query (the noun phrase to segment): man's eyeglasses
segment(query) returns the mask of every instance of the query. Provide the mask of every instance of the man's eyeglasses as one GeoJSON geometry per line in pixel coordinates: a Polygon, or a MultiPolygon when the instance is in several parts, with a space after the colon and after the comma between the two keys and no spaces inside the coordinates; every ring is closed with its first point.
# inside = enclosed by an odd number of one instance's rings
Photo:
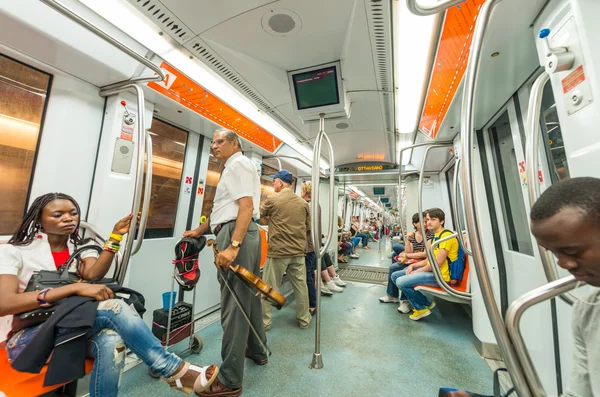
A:
{"type": "Polygon", "coordinates": [[[216,140],[212,142],[211,141],[211,146],[218,146],[222,145],[225,141],[225,139],[218,139],[216,140]]]}

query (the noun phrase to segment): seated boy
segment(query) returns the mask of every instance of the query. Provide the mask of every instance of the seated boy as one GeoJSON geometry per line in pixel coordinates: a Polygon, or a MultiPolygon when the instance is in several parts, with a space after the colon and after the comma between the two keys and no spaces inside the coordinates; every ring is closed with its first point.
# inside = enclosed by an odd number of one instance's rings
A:
{"type": "MultiPolygon", "coordinates": [[[[417,320],[431,315],[431,309],[435,308],[435,303],[418,291],[413,290],[416,285],[424,285],[437,286],[438,284],[429,261],[427,259],[410,265],[401,272],[395,281],[400,294],[401,303],[397,311],[403,313],[409,313],[412,309],[413,313],[409,316],[411,320],[417,320]]],[[[440,244],[435,248],[434,253],[438,265],[445,281],[450,281],[449,261],[454,261],[458,259],[459,251],[458,240],[454,238],[440,244]]],[[[438,240],[444,230],[445,214],[440,208],[433,208],[426,211],[426,216],[427,228],[434,231],[434,240],[438,240]]]]}

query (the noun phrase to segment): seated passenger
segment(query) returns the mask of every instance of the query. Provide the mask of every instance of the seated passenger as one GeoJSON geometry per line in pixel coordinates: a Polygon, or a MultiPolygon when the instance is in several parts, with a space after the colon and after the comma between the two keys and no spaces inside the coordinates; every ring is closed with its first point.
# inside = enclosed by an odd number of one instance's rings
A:
{"type": "MultiPolygon", "coordinates": [[[[560,181],[546,190],[535,203],[531,211],[531,230],[538,243],[553,253],[558,260],[558,266],[567,270],[578,280],[595,287],[600,287],[600,179],[592,178],[574,178],[560,181]]],[[[573,307],[573,332],[575,344],[571,383],[563,396],[568,397],[600,397],[600,332],[596,329],[600,321],[600,290],[595,288],[589,296],[576,302],[573,307]]]]}
{"type": "Polygon", "coordinates": [[[359,221],[358,217],[353,217],[350,232],[352,237],[356,237],[359,238],[362,242],[362,248],[365,249],[371,249],[368,245],[369,241],[369,237],[367,234],[363,233],[360,232],[360,228],[359,221]]]}
{"type": "Polygon", "coordinates": [[[415,231],[409,234],[405,251],[394,258],[396,260],[390,267],[388,273],[388,283],[386,293],[386,295],[378,299],[383,303],[399,303],[399,291],[395,283],[397,278],[404,274],[399,272],[408,266],[406,262],[413,261],[415,263],[427,257],[424,251],[426,240],[433,238],[433,233],[425,239],[421,231],[419,217],[418,213],[413,215],[412,221],[415,231]]]}
{"type": "MultiPolygon", "coordinates": [[[[33,273],[42,270],[55,270],[65,263],[75,248],[87,244],[79,235],[80,210],[76,201],[68,195],[57,193],[50,193],[39,197],[34,201],[17,230],[6,245],[0,245],[0,317],[0,330],[2,337],[9,331],[13,315],[52,305],[71,296],[88,297],[98,301],[95,321],[87,339],[87,355],[95,359],[91,377],[90,396],[116,396],[125,363],[125,349],[129,348],[155,373],[160,374],[173,389],[187,393],[204,391],[215,381],[219,369],[214,365],[207,367],[197,367],[185,362],[173,353],[168,353],[135,311],[122,300],[115,300],[113,291],[103,284],[77,283],[41,291],[24,292],[33,273]]],[[[82,254],[81,278],[89,281],[102,279],[110,268],[123,236],[129,231],[132,214],[116,223],[102,253],[82,254]]],[[[14,362],[43,325],[39,325],[9,333],[6,348],[10,362],[14,362]]]]}
{"type": "MultiPolygon", "coordinates": [[[[401,295],[400,299],[401,301],[398,311],[402,313],[408,313],[412,310],[414,311],[410,316],[410,320],[417,320],[431,315],[431,309],[435,308],[435,303],[420,292],[413,289],[418,285],[423,285],[438,286],[437,282],[430,263],[427,259],[410,265],[404,269],[399,271],[395,281],[401,295]]],[[[458,241],[455,237],[436,246],[434,253],[438,265],[445,281],[450,282],[449,262],[454,261],[458,259],[459,251],[458,241]]],[[[444,232],[445,214],[440,208],[434,208],[426,211],[427,227],[435,233],[434,240],[440,239],[440,235],[444,232]]]]}

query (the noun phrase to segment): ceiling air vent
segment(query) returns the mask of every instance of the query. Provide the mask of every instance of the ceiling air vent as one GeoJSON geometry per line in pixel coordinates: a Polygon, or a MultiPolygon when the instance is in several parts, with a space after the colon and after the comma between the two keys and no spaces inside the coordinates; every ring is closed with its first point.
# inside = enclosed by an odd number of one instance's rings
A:
{"type": "Polygon", "coordinates": [[[187,26],[172,13],[158,0],[127,0],[131,4],[159,27],[166,33],[179,43],[182,44],[194,37],[195,33],[190,30],[187,26]]]}
{"type": "Polygon", "coordinates": [[[376,64],[376,72],[379,89],[393,93],[392,43],[391,14],[391,0],[382,1],[372,0],[367,6],[368,22],[371,40],[373,54],[376,64]]]}

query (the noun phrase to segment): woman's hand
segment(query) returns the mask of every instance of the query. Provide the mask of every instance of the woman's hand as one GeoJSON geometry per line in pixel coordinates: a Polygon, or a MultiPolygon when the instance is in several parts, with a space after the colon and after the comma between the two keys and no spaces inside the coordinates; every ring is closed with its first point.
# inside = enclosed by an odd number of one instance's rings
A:
{"type": "Polygon", "coordinates": [[[94,299],[97,301],[102,301],[114,298],[114,294],[112,290],[105,285],[101,284],[78,283],[72,285],[75,285],[75,294],[79,296],[89,297],[94,299]]]}
{"type": "MultiPolygon", "coordinates": [[[[115,225],[112,233],[120,235],[124,235],[128,233],[130,228],[130,226],[133,216],[132,214],[131,214],[127,216],[118,221],[115,225]]],[[[139,213],[137,219],[138,224],[139,226],[140,219],[140,215],[139,213]]]]}
{"type": "Polygon", "coordinates": [[[414,269],[413,265],[409,265],[406,269],[406,273],[404,274],[408,275],[412,273],[413,273],[414,269]]]}

